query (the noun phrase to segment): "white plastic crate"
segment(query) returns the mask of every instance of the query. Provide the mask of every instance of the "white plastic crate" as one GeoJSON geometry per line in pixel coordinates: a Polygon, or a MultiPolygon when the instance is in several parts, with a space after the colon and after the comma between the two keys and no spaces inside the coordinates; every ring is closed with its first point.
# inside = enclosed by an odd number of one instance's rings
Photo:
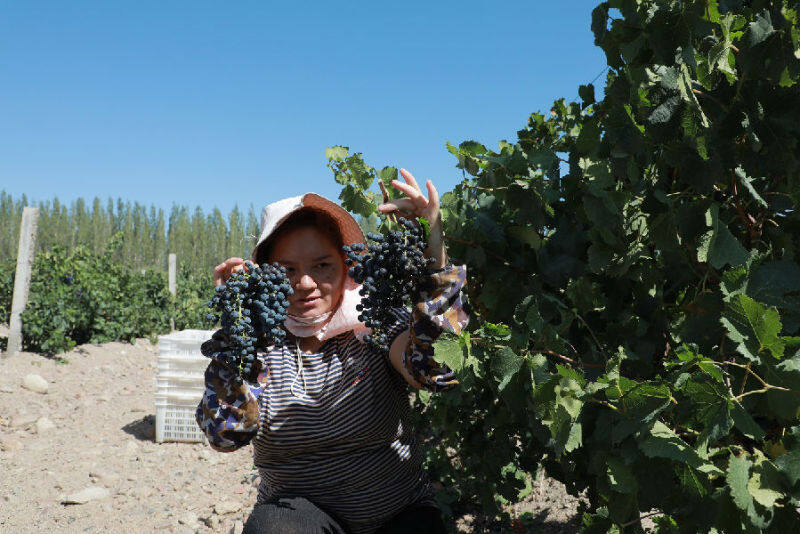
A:
{"type": "Polygon", "coordinates": [[[200,345],[211,338],[215,330],[193,330],[189,329],[180,331],[165,335],[159,336],[158,346],[159,360],[164,362],[165,369],[169,369],[172,365],[176,368],[195,368],[202,362],[207,360],[200,352],[200,345]]]}
{"type": "Polygon", "coordinates": [[[167,441],[192,442],[207,442],[205,435],[198,426],[195,419],[195,415],[198,404],[202,396],[202,391],[198,394],[176,394],[157,396],[155,400],[156,416],[155,441],[160,443],[167,441]]]}
{"type": "Polygon", "coordinates": [[[195,422],[195,411],[204,391],[204,372],[210,360],[200,353],[200,347],[203,342],[211,338],[214,330],[184,330],[159,337],[158,346],[159,350],[155,383],[156,433],[155,442],[174,441],[198,442],[206,441],[204,435],[195,422]]]}
{"type": "Polygon", "coordinates": [[[201,395],[204,388],[203,374],[205,367],[200,373],[190,374],[182,372],[168,372],[159,373],[155,379],[155,392],[156,396],[170,395],[171,393],[192,392],[190,393],[199,392],[201,395]]]}

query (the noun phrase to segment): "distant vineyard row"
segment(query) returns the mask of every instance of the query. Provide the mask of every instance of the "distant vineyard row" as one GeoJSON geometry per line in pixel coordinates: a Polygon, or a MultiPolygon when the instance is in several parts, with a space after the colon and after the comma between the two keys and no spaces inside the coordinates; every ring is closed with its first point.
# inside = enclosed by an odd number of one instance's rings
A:
{"type": "MultiPolygon", "coordinates": [[[[181,262],[178,274],[177,297],[172,297],[168,290],[167,274],[159,270],[133,270],[116,259],[123,242],[123,233],[116,233],[102,253],[96,254],[88,246],[80,245],[70,249],[58,245],[37,254],[35,258],[28,303],[23,316],[23,350],[56,355],[83,343],[101,343],[114,340],[129,341],[138,337],[151,337],[170,332],[170,318],[174,319],[175,329],[206,328],[205,305],[213,292],[213,284],[210,273],[194,275],[188,262],[181,262]]],[[[12,299],[15,263],[9,259],[0,264],[0,323],[8,322],[12,299]]]]}

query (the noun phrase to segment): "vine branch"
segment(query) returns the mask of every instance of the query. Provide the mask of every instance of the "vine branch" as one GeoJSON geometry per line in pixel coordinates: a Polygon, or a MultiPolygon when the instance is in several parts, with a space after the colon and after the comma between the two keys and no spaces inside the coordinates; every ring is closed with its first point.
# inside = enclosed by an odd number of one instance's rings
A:
{"type": "Polygon", "coordinates": [[[746,372],[740,393],[732,398],[738,402],[741,402],[741,399],[747,396],[754,394],[765,393],[771,390],[789,392],[797,394],[800,394],[797,392],[785,387],[772,385],[768,383],[761,377],[753,371],[749,362],[745,365],[736,362],[730,361],[719,362],[713,361],[712,364],[723,367],[726,366],[731,366],[744,369],[746,372]],[[757,390],[751,390],[743,393],[744,383],[748,375],[751,376],[761,384],[762,388],[757,390]]]}
{"type": "Polygon", "coordinates": [[[577,361],[574,359],[564,355],[551,350],[545,349],[534,349],[533,352],[537,352],[550,355],[558,358],[566,362],[576,366],[580,366],[588,368],[605,368],[605,364],[587,363],[581,361],[577,361]]]}
{"type": "Polygon", "coordinates": [[[639,523],[643,519],[651,516],[663,514],[663,511],[654,511],[642,515],[638,518],[620,525],[623,529],[634,524],[639,523]]]}
{"type": "Polygon", "coordinates": [[[693,88],[692,91],[696,95],[704,97],[714,102],[728,114],[728,107],[724,103],[714,96],[698,89],[693,88]]]}

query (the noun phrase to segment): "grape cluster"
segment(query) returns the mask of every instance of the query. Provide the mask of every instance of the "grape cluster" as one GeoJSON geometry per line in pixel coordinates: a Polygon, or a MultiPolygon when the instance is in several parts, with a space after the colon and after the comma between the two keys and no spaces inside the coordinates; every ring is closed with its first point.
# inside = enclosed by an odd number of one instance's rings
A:
{"type": "Polygon", "coordinates": [[[208,303],[208,307],[213,310],[206,316],[208,320],[215,322],[220,321],[221,326],[228,339],[230,351],[221,356],[221,362],[238,373],[236,381],[240,383],[242,379],[253,381],[259,369],[256,365],[256,345],[260,340],[270,345],[282,340],[286,334],[282,327],[289,305],[288,298],[293,292],[284,267],[276,263],[257,266],[248,261],[244,264],[247,269],[232,273],[225,284],[217,287],[214,295],[208,303]]]}
{"type": "Polygon", "coordinates": [[[357,243],[342,247],[347,256],[345,263],[350,266],[349,274],[358,283],[363,284],[359,292],[363,298],[357,309],[360,313],[359,318],[372,332],[363,339],[367,344],[384,353],[389,352],[387,330],[396,320],[390,309],[407,305],[419,301],[422,279],[427,268],[434,260],[425,257],[423,251],[427,246],[422,227],[404,218],[398,218],[399,229],[390,231],[384,234],[367,233],[369,244],[357,243]]]}

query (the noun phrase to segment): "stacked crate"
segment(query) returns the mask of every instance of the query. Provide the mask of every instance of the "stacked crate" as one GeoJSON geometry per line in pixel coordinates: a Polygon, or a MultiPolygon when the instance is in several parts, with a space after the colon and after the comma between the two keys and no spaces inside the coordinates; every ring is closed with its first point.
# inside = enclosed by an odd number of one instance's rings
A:
{"type": "Polygon", "coordinates": [[[204,392],[204,372],[210,360],[200,353],[201,344],[212,337],[213,330],[182,330],[158,337],[158,362],[155,389],[155,438],[156,442],[174,441],[189,442],[206,442],[205,436],[195,421],[195,412],[204,392]]]}

